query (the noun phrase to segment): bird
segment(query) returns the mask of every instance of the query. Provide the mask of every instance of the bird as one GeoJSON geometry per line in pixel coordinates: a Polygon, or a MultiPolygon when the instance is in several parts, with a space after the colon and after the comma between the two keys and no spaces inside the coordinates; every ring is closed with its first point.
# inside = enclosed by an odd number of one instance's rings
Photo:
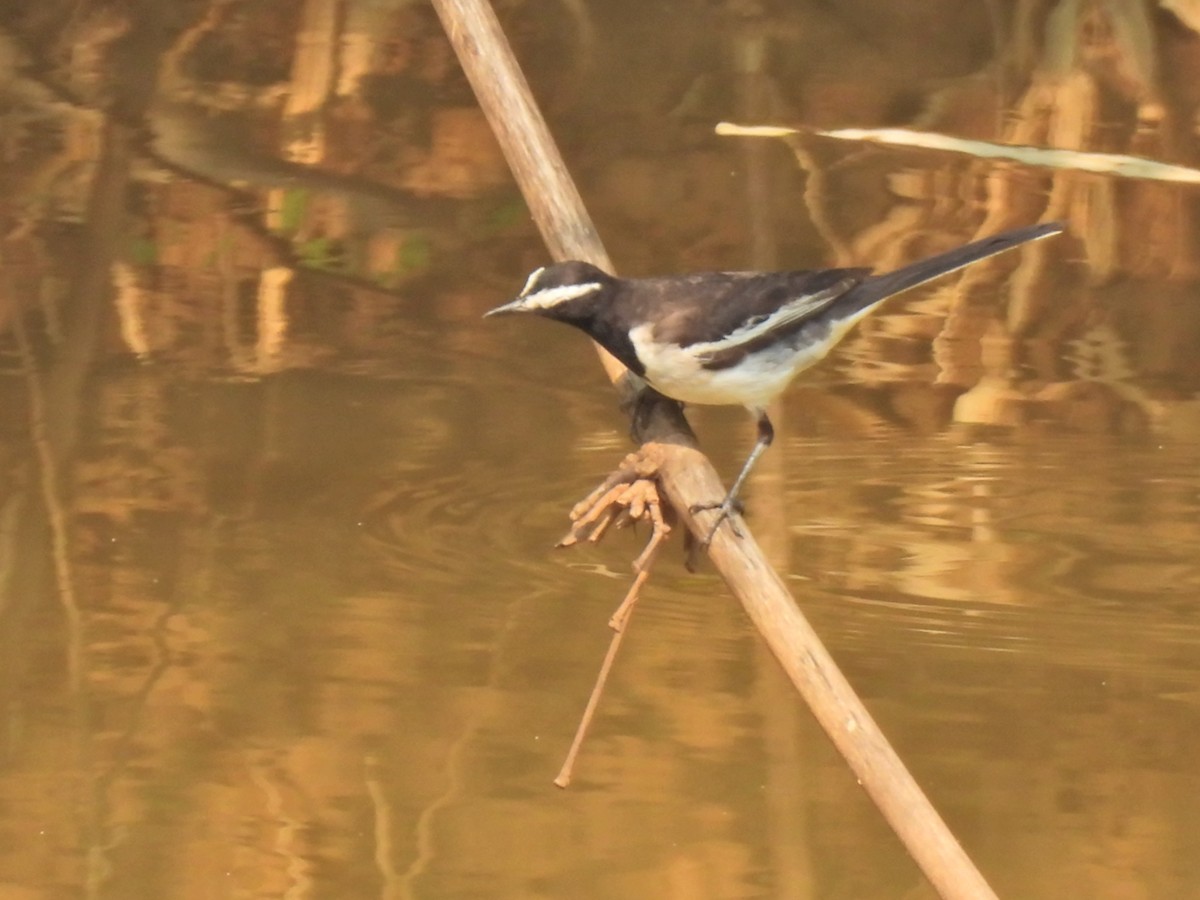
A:
{"type": "Polygon", "coordinates": [[[530,314],[570,325],[588,335],[657,392],[684,404],[745,406],[757,423],[757,440],[724,499],[698,505],[690,511],[717,510],[702,546],[708,546],[726,519],[737,537],[742,535],[731,517],[739,508],[737,498],[752,467],[775,438],[767,407],[797,375],[822,360],[860,321],[891,297],[989,257],[1065,231],[1063,223],[1051,222],[1003,231],[876,276],[866,267],[784,271],[706,272],[643,278],[620,278],[584,261],[568,260],[534,269],[516,298],[485,313],[485,317],[530,314]]]}

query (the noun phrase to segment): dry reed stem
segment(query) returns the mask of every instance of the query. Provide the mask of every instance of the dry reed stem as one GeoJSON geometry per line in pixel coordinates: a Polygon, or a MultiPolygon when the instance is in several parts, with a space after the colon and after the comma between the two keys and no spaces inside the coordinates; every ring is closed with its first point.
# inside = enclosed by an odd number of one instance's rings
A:
{"type": "MultiPolygon", "coordinates": [[[[708,548],[709,555],[836,746],[943,900],[994,900],[995,895],[896,754],[819,639],[748,531],[742,540],[722,528],[708,548]]],[[[434,6],[501,145],[553,258],[583,259],[612,272],[613,268],[488,0],[433,0],[434,6]]],[[[714,469],[695,448],[695,441],[676,403],[646,403],[644,416],[635,417],[637,439],[663,443],[658,483],[685,526],[695,534],[702,533],[690,507],[725,492],[714,469]]],[[[636,382],[611,355],[601,350],[600,357],[610,378],[627,401],[636,382]]]]}

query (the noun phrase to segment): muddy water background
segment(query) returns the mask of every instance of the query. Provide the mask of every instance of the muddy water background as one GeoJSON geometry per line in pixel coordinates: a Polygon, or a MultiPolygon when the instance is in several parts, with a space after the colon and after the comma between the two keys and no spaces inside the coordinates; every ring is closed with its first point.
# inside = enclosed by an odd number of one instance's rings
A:
{"type": "MultiPolygon", "coordinates": [[[[585,342],[546,323],[480,323],[480,313],[509,296],[544,254],[430,10],[418,3],[47,3],[4,8],[0,325],[0,890],[2,898],[418,897],[920,898],[932,895],[711,573],[686,574],[672,550],[647,593],[569,792],[550,787],[597,668],[638,535],[572,553],[551,552],[568,508],[627,450],[624,422],[585,342]]],[[[944,816],[1003,897],[1200,897],[1200,299],[1195,187],[860,145],[753,143],[714,137],[716,120],[793,121],[819,127],[911,125],[972,138],[1122,153],[1195,167],[1200,37],[1182,21],[1151,7],[1062,3],[592,4],[506,2],[503,17],[618,266],[629,274],[695,269],[899,263],[1011,224],[1063,218],[1070,234],[890,304],[782,403],[780,435],[749,491],[753,525],[831,649],[944,816]]],[[[753,437],[742,412],[698,409],[691,417],[719,468],[731,474],[753,437]]]]}

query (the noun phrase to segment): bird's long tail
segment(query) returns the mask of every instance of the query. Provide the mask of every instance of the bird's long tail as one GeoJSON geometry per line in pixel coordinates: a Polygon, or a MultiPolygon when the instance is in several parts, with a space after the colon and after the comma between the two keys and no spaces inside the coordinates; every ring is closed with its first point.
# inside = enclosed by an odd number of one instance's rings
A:
{"type": "Polygon", "coordinates": [[[1006,251],[1026,243],[1060,233],[1065,229],[1062,223],[1052,222],[1005,231],[932,257],[921,260],[886,274],[868,277],[839,300],[830,311],[833,317],[840,321],[855,320],[876,304],[887,298],[962,268],[980,260],[1006,251]]]}

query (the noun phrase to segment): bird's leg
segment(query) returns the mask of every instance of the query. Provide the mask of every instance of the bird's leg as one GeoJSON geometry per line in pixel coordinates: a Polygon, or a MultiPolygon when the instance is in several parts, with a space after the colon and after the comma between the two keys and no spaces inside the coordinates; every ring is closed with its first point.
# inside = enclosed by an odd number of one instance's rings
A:
{"type": "Polygon", "coordinates": [[[682,408],[683,403],[667,398],[635,375],[629,372],[626,376],[639,386],[630,400],[623,401],[621,409],[630,415],[630,436],[635,444],[639,444],[650,425],[650,421],[658,403],[670,403],[682,408]]]}
{"type": "MultiPolygon", "coordinates": [[[[707,548],[721,524],[739,509],[737,497],[753,465],[774,439],[774,429],[765,411],[757,409],[757,441],[729,491],[723,500],[718,503],[698,504],[691,508],[692,512],[713,509],[718,510],[718,515],[702,545],[707,548]]],[[[741,537],[741,533],[733,522],[730,522],[736,536],[741,537]]]]}
{"type": "Polygon", "coordinates": [[[636,393],[632,401],[632,408],[630,412],[630,438],[638,444],[638,435],[642,433],[653,403],[652,389],[647,386],[642,386],[636,393]]]}

